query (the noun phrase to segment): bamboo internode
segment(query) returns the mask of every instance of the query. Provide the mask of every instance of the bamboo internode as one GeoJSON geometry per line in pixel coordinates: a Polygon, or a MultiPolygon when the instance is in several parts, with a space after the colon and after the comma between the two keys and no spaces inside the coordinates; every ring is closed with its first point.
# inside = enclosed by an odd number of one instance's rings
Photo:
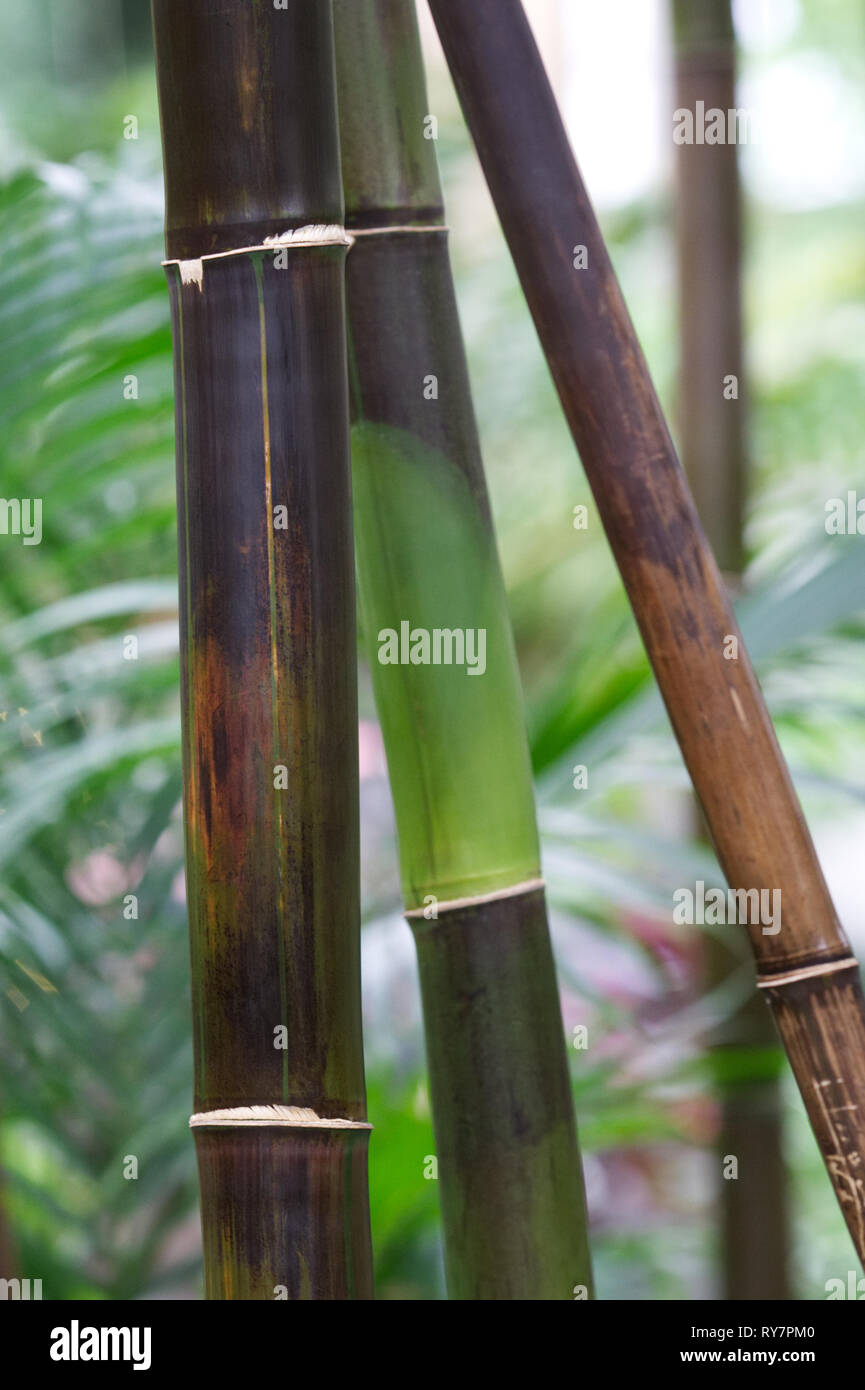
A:
{"type": "Polygon", "coordinates": [[[356,649],[344,309],[345,237],[339,164],[330,5],[251,6],[244,0],[155,0],[154,14],[166,177],[166,233],[175,361],[185,828],[196,1074],[193,1128],[199,1165],[207,1295],[223,1299],[347,1299],[373,1296],[367,1181],[368,1145],[360,1006],[356,649]]]}

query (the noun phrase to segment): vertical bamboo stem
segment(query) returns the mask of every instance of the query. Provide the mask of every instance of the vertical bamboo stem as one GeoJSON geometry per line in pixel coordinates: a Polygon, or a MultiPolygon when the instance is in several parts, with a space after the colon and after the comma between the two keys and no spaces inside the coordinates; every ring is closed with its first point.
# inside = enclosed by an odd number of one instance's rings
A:
{"type": "MultiPolygon", "coordinates": [[[[678,409],[683,463],[701,522],[721,571],[736,592],[743,565],[743,516],[746,487],[746,388],[741,305],[742,228],[738,146],[728,143],[676,145],[680,352],[678,409]]],[[[783,1073],[776,1056],[777,1038],[769,1013],[754,994],[714,1039],[720,1118],[717,1152],[723,1293],[726,1298],[788,1300],[787,1177],[783,1148],[783,1073]],[[766,1062],[746,1080],[726,1077],[725,1059],[740,1049],[766,1062]],[[738,1177],[723,1176],[729,1154],[739,1158],[738,1177]]],[[[701,100],[705,109],[736,109],[736,48],[730,0],[673,0],[676,109],[695,113],[701,100]]],[[[707,979],[719,983],[744,962],[748,943],[738,938],[724,942],[709,934],[706,944],[707,979]]]]}
{"type": "Polygon", "coordinates": [[[200,1174],[207,1296],[224,1299],[344,1299],[372,1297],[367,1185],[367,1139],[360,1009],[356,662],[343,289],[345,249],[335,101],[331,5],[294,0],[284,10],[232,0],[153,0],[165,160],[167,265],[175,351],[185,815],[196,1077],[194,1129],[200,1174]]]}
{"type": "MultiPolygon", "coordinates": [[[[741,200],[737,144],[682,143],[676,146],[678,190],[677,227],[681,349],[679,407],[682,458],[697,510],[722,573],[737,577],[743,569],[743,516],[745,481],[745,391],[742,334],[741,283],[741,200]]],[[[706,108],[727,111],[736,107],[735,47],[730,0],[674,0],[676,108],[694,113],[700,100],[706,108]]]]}
{"type": "Polygon", "coordinates": [[[856,961],[838,920],[723,583],[703,533],[520,0],[429,0],[435,21],[542,344],[724,873],[733,889],[782,892],[782,929],[769,935],[749,914],[748,930],[757,967],[845,1218],[860,1256],[865,1252],[865,1004],[856,961]]]}
{"type": "Polygon", "coordinates": [[[335,6],[341,135],[348,224],[355,237],[347,272],[355,523],[361,608],[395,801],[404,895],[418,953],[443,1219],[448,1292],[453,1299],[568,1299],[592,1291],[583,1192],[558,993],[549,937],[520,685],[477,434],[449,261],[434,141],[424,138],[428,113],[415,13],[410,0],[338,0],[335,6]],[[484,665],[470,674],[466,663],[381,662],[381,636],[404,622],[415,632],[484,633],[484,665]]]}

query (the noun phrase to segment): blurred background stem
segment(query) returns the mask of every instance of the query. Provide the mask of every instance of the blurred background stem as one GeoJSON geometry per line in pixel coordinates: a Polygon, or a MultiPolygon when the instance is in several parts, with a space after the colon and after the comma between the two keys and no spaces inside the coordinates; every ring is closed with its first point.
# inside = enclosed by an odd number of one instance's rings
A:
{"type": "MultiPolygon", "coordinates": [[[[681,456],[704,531],[731,593],[739,595],[744,567],[744,513],[747,478],[747,390],[742,331],[742,226],[738,144],[683,143],[676,146],[680,364],[678,410],[681,456]]],[[[735,935],[706,934],[706,984],[710,991],[730,978],[750,981],[746,1002],[720,1025],[714,1042],[720,1115],[717,1160],[722,1296],[734,1300],[790,1298],[786,1168],[783,1147],[782,1052],[768,1008],[758,994],[747,942],[735,935]],[[756,1067],[741,1067],[742,1058],[760,1059],[756,1067]],[[738,1164],[736,1177],[729,1176],[731,1158],[738,1164]]],[[[673,0],[676,110],[718,109],[727,112],[737,107],[735,42],[731,0],[673,0]]],[[[693,807],[698,833],[705,837],[705,824],[697,806],[693,807]]]]}

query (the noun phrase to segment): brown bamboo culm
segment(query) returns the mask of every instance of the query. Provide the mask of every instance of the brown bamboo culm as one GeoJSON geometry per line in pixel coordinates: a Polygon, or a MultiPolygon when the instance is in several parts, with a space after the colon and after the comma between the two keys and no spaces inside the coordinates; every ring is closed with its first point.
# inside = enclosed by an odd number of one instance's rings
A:
{"type": "Polygon", "coordinates": [[[293,0],[282,8],[238,0],[153,0],[165,166],[167,255],[175,356],[185,830],[195,1049],[195,1140],[199,1166],[207,1296],[219,1299],[344,1299],[372,1297],[365,1094],[360,1012],[356,647],[344,307],[344,236],[330,0],[293,0]]]}
{"type": "MultiPolygon", "coordinates": [[[[678,416],[682,460],[700,518],[718,565],[733,594],[740,589],[744,558],[743,531],[747,470],[747,383],[742,324],[742,224],[738,145],[683,143],[676,146],[677,199],[676,204],[680,358],[678,416]]],[[[783,1148],[784,1062],[770,1014],[755,990],[713,1034],[711,1051],[720,1115],[716,1154],[722,1293],[727,1300],[789,1299],[787,1174],[783,1148]],[[738,1181],[729,1180],[723,1173],[730,1154],[738,1159],[738,1181]],[[737,1059],[748,1055],[744,1076],[737,1059]]],[[[731,0],[673,0],[676,112],[695,112],[697,102],[725,112],[736,108],[736,49],[731,0]]],[[[751,969],[746,939],[706,933],[705,964],[708,988],[751,969]]],[[[697,836],[706,830],[697,811],[697,836]]]]}
{"type": "Polygon", "coordinates": [[[769,1002],[859,1258],[865,1254],[865,1009],[858,966],[834,909],[765,705],[717,567],[703,532],[520,0],[430,0],[431,9],[531,312],[723,871],[732,889],[781,890],[782,924],[777,934],[766,934],[759,920],[748,927],[761,989],[769,1002]]]}

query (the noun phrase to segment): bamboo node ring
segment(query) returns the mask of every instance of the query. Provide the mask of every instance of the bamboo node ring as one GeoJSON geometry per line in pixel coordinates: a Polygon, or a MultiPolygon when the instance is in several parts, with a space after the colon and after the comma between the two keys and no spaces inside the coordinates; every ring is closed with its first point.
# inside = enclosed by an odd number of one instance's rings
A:
{"type": "Polygon", "coordinates": [[[859,963],[857,959],[851,956],[840,960],[825,962],[782,973],[757,980],[758,989],[771,989],[797,983],[810,978],[851,970],[859,968],[859,963]]]}
{"type": "Polygon", "coordinates": [[[352,228],[349,234],[352,238],[393,234],[414,233],[446,233],[451,230],[448,224],[404,224],[390,225],[384,225],[365,228],[352,228]]]}
{"type": "Polygon", "coordinates": [[[277,252],[297,247],[324,246],[336,245],[350,247],[354,241],[354,235],[338,224],[308,224],[276,235],[265,237],[263,242],[212,253],[198,258],[180,259],[168,259],[162,262],[163,268],[178,266],[182,285],[195,284],[200,293],[203,289],[204,270],[207,263],[257,252],[277,252]]]}
{"type": "Polygon", "coordinates": [[[230,1127],[272,1127],[370,1130],[374,1127],[370,1123],[342,1118],[320,1117],[312,1108],[281,1105],[253,1105],[221,1109],[193,1114],[189,1122],[189,1128],[230,1127]]]}
{"type": "Polygon", "coordinates": [[[408,920],[424,919],[434,920],[443,913],[454,911],[512,897],[525,895],[545,888],[545,881],[541,878],[534,878],[514,885],[482,894],[443,901],[437,901],[435,905],[435,918],[429,917],[430,907],[413,908],[405,910],[403,915],[408,920]]]}

